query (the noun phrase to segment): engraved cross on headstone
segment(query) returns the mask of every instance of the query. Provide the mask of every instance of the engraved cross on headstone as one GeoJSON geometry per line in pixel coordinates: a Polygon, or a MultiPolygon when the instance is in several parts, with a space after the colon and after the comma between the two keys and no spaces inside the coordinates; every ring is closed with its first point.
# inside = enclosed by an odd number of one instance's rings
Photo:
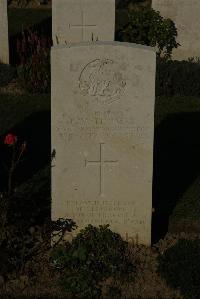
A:
{"type": "Polygon", "coordinates": [[[90,160],[85,160],[85,167],[87,167],[89,165],[99,166],[99,174],[100,178],[99,185],[99,194],[100,196],[104,194],[104,165],[107,164],[112,164],[113,166],[117,164],[118,164],[118,160],[105,160],[104,157],[104,143],[100,143],[100,155],[99,160],[89,161],[90,160]]]}
{"type": "MultiPolygon", "coordinates": [[[[88,27],[96,27],[97,25],[90,24],[86,24],[85,19],[84,13],[82,10],[81,15],[81,24],[73,25],[69,24],[69,28],[71,29],[71,27],[76,27],[81,29],[82,39],[83,42],[84,40],[84,29],[88,27]]],[[[93,35],[92,33],[91,40],[93,39],[93,35]]]]}

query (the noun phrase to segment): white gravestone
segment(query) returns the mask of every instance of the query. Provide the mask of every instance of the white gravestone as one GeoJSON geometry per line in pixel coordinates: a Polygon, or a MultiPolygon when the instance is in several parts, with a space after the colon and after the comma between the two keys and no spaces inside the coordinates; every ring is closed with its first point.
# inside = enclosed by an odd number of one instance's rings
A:
{"type": "Polygon", "coordinates": [[[7,0],[0,0],[0,62],[2,62],[8,64],[9,64],[9,47],[8,30],[8,25],[7,6],[7,0]]]}
{"type": "Polygon", "coordinates": [[[78,42],[89,41],[114,41],[115,25],[115,0],[53,0],[52,7],[52,27],[53,41],[54,45],[61,45],[72,42],[74,43],[78,42]]]}
{"type": "Polygon", "coordinates": [[[52,70],[52,152],[56,153],[52,165],[52,220],[64,217],[72,219],[78,224],[78,230],[90,224],[95,226],[109,224],[112,230],[119,233],[126,240],[150,245],[151,238],[152,184],[153,160],[154,106],[155,90],[155,75],[156,55],[153,48],[133,44],[114,42],[89,43],[75,44],[68,47],[62,46],[52,48],[51,64],[52,70]]]}
{"type": "Polygon", "coordinates": [[[200,57],[200,1],[198,0],[152,0],[152,8],[155,10],[160,12],[161,16],[172,19],[175,23],[177,30],[178,34],[177,41],[181,46],[173,50],[172,57],[173,59],[182,60],[186,60],[190,57],[200,57]]]}

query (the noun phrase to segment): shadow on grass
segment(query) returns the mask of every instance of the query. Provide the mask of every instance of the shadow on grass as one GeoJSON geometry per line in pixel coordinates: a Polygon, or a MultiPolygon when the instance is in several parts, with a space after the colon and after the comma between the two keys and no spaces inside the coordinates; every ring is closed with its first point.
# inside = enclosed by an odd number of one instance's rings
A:
{"type": "MultiPolygon", "coordinates": [[[[20,142],[27,141],[27,147],[23,157],[24,161],[19,164],[14,177],[14,182],[16,186],[21,184],[30,178],[49,163],[50,163],[51,151],[51,120],[50,111],[39,111],[41,112],[34,113],[25,119],[19,124],[11,129],[6,133],[12,133],[18,136],[20,142]]],[[[9,165],[11,158],[11,152],[8,147],[3,144],[3,141],[0,145],[1,158],[5,164],[9,165]]],[[[5,171],[1,164],[0,171],[0,191],[5,191],[5,188],[8,178],[5,171]]],[[[0,139],[3,140],[3,135],[0,139]]]]}
{"type": "Polygon", "coordinates": [[[169,217],[173,210],[177,202],[198,175],[200,170],[200,140],[199,136],[200,128],[200,113],[184,113],[182,114],[173,114],[168,116],[158,127],[155,131],[154,142],[154,167],[153,190],[153,205],[155,208],[155,213],[153,214],[152,225],[152,243],[154,243],[165,236],[168,229],[168,223],[169,217]]]}

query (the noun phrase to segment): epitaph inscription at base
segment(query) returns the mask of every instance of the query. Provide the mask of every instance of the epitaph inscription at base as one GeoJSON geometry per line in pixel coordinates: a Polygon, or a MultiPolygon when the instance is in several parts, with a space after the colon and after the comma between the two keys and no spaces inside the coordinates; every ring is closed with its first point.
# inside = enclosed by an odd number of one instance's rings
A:
{"type": "Polygon", "coordinates": [[[144,47],[132,44],[114,42],[110,43],[81,44],[68,47],[53,47],[52,52],[52,149],[55,153],[52,170],[52,219],[55,220],[62,217],[74,219],[78,226],[78,230],[89,224],[97,226],[101,224],[110,224],[111,229],[121,234],[124,239],[150,245],[151,235],[152,182],[153,162],[154,101],[155,95],[155,52],[149,47],[144,47]]]}

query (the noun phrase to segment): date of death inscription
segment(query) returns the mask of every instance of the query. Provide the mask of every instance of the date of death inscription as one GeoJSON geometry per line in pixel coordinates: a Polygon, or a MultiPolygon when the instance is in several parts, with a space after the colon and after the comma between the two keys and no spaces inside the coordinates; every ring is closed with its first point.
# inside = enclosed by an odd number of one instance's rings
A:
{"type": "Polygon", "coordinates": [[[125,120],[123,113],[112,114],[109,113],[102,115],[97,112],[91,117],[81,117],[77,116],[77,118],[67,117],[63,114],[57,122],[57,126],[56,130],[59,137],[63,140],[70,142],[74,137],[78,136],[80,140],[82,137],[83,139],[87,138],[92,139],[98,137],[98,135],[110,138],[120,136],[128,139],[137,138],[143,140],[145,140],[152,137],[151,127],[144,126],[140,125],[135,121],[133,117],[128,117],[127,116],[125,120]]]}

